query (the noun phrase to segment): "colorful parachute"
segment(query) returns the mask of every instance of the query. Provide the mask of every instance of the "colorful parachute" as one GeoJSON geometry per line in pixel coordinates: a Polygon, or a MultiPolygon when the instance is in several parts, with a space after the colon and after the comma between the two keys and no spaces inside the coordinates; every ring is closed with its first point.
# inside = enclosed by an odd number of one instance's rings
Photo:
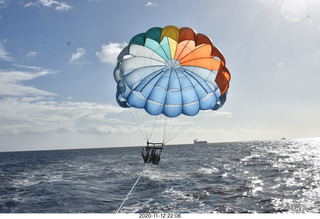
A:
{"type": "Polygon", "coordinates": [[[114,71],[114,77],[117,84],[117,101],[121,107],[131,107],[143,109],[151,115],[156,115],[163,114],[168,117],[176,117],[182,114],[189,116],[194,116],[201,110],[218,110],[225,102],[230,79],[230,73],[226,67],[226,63],[224,58],[220,51],[216,48],[208,37],[200,33],[197,34],[193,29],[187,27],[179,28],[175,26],[167,26],[163,28],[155,27],[148,30],[147,32],[136,35],[130,40],[129,45],[122,50],[118,57],[117,65],[114,71]]]}

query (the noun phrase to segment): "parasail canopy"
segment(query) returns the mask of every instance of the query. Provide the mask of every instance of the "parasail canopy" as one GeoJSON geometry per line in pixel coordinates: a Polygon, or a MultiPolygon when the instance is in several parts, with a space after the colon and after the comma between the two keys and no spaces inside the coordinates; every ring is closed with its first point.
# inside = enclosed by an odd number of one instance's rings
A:
{"type": "Polygon", "coordinates": [[[163,28],[155,27],[150,29],[144,33],[138,34],[131,39],[127,47],[122,50],[118,57],[117,65],[114,71],[114,77],[117,84],[117,91],[116,95],[118,103],[122,107],[131,107],[143,109],[150,115],[158,115],[162,114],[168,117],[176,117],[182,114],[189,116],[194,116],[201,110],[217,110],[224,104],[229,86],[230,74],[226,66],[226,62],[222,54],[213,44],[209,37],[200,33],[196,33],[193,29],[186,27],[181,28],[174,26],[167,26],[163,28]]]}

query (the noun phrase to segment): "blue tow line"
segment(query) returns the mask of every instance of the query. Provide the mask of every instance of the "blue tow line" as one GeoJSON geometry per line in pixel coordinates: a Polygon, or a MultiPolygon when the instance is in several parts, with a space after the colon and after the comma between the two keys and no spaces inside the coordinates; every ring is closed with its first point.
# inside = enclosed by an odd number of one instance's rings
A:
{"type": "Polygon", "coordinates": [[[123,201],[122,203],[116,212],[116,214],[119,213],[125,202],[126,201],[133,190],[134,188],[137,184],[142,175],[146,168],[149,162],[149,160],[151,156],[149,156],[148,160],[145,165],[142,171],[134,184],[124,200],[123,201]]]}

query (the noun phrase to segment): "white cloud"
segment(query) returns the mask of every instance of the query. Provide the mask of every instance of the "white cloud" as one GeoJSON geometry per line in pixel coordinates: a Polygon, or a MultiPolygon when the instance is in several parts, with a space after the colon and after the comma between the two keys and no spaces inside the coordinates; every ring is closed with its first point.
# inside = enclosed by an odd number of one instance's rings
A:
{"type": "Polygon", "coordinates": [[[144,6],[149,7],[154,7],[158,6],[158,4],[153,2],[149,2],[144,6]]]}
{"type": "Polygon", "coordinates": [[[52,134],[55,133],[78,132],[90,134],[95,134],[99,135],[103,133],[106,134],[108,133],[119,132],[120,128],[115,125],[105,125],[97,124],[102,121],[93,121],[87,118],[93,115],[96,115],[101,118],[111,114],[116,114],[122,112],[123,108],[110,105],[86,102],[77,102],[65,101],[60,103],[51,99],[37,96],[36,98],[5,98],[0,100],[0,118],[1,122],[0,127],[0,135],[11,134],[31,134],[48,133],[52,134]],[[84,128],[81,128],[85,122],[89,124],[84,128]],[[78,127],[78,123],[83,124],[78,127]]]}
{"type": "Polygon", "coordinates": [[[79,132],[83,134],[87,134],[102,135],[112,134],[123,133],[128,133],[132,132],[132,129],[136,127],[128,127],[120,126],[122,127],[111,125],[104,125],[90,124],[90,125],[78,129],[78,133],[79,132]]]}
{"type": "Polygon", "coordinates": [[[199,112],[200,117],[204,117],[208,119],[209,118],[224,117],[229,118],[233,117],[233,113],[231,112],[225,111],[221,111],[221,109],[217,111],[210,110],[202,111],[204,112],[199,112]]]}
{"type": "Polygon", "coordinates": [[[98,135],[112,133],[123,133],[125,130],[115,118],[115,114],[121,113],[124,109],[120,107],[107,104],[103,104],[88,102],[77,102],[72,100],[72,98],[66,98],[66,101],[59,102],[55,100],[56,95],[50,92],[33,87],[28,85],[24,85],[25,82],[47,75],[56,73],[56,71],[46,69],[39,67],[18,65],[12,65],[17,69],[4,70],[0,70],[0,135],[20,135],[39,134],[44,133],[48,134],[61,133],[71,133],[75,134],[82,133],[98,135]]]}
{"type": "Polygon", "coordinates": [[[27,58],[31,58],[36,57],[38,53],[34,51],[29,51],[31,52],[28,52],[26,56],[27,58]]]}
{"type": "Polygon", "coordinates": [[[15,60],[11,57],[10,57],[8,52],[6,52],[6,51],[2,44],[0,42],[0,59],[4,60],[5,61],[13,61],[15,60]]]}
{"type": "Polygon", "coordinates": [[[6,8],[8,6],[9,2],[9,0],[0,0],[0,8],[6,8]]]}
{"type": "Polygon", "coordinates": [[[31,1],[25,4],[24,7],[41,7],[39,6],[51,7],[60,12],[67,11],[73,8],[69,5],[63,2],[61,2],[54,0],[36,0],[38,1],[34,2],[31,1]]]}
{"type": "Polygon", "coordinates": [[[25,81],[29,81],[34,79],[38,77],[44,76],[50,74],[56,73],[55,71],[41,68],[32,66],[24,66],[14,65],[21,68],[26,68],[23,70],[17,70],[13,69],[7,70],[1,70],[0,68],[0,95],[18,96],[39,95],[56,95],[52,93],[42,90],[36,88],[31,86],[27,86],[23,84],[25,81]]]}
{"type": "Polygon", "coordinates": [[[218,111],[214,113],[216,114],[213,116],[226,117],[231,118],[233,115],[233,113],[231,112],[222,111],[218,111]]]}
{"type": "Polygon", "coordinates": [[[78,60],[83,56],[85,55],[86,51],[86,50],[82,48],[78,48],[76,52],[72,54],[72,56],[70,60],[70,63],[73,63],[78,60]]]}
{"type": "Polygon", "coordinates": [[[33,2],[29,2],[25,4],[24,7],[24,8],[29,7],[39,6],[37,3],[33,2]]]}
{"type": "Polygon", "coordinates": [[[104,45],[103,44],[100,52],[96,52],[96,54],[99,58],[101,62],[109,63],[114,64],[117,62],[117,57],[121,51],[126,45],[127,47],[127,43],[121,43],[123,44],[115,43],[110,42],[109,44],[104,45]]]}
{"type": "Polygon", "coordinates": [[[58,11],[62,11],[60,12],[64,11],[67,11],[71,9],[72,7],[68,5],[65,3],[59,3],[56,7],[55,9],[58,11]]]}

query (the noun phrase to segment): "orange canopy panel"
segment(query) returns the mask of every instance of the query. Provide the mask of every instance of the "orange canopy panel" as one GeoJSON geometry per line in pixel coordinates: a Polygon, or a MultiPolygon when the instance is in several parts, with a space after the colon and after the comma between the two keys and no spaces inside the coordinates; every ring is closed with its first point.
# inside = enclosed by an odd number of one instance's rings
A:
{"type": "Polygon", "coordinates": [[[211,46],[207,44],[204,44],[197,47],[196,47],[189,53],[183,57],[180,57],[179,59],[180,63],[185,63],[183,62],[189,61],[194,59],[205,58],[210,57],[211,53],[211,46]]]}
{"type": "Polygon", "coordinates": [[[182,65],[180,66],[195,66],[208,69],[211,70],[218,70],[220,66],[220,61],[217,60],[209,57],[210,58],[197,58],[187,61],[179,63],[182,65]]]}

